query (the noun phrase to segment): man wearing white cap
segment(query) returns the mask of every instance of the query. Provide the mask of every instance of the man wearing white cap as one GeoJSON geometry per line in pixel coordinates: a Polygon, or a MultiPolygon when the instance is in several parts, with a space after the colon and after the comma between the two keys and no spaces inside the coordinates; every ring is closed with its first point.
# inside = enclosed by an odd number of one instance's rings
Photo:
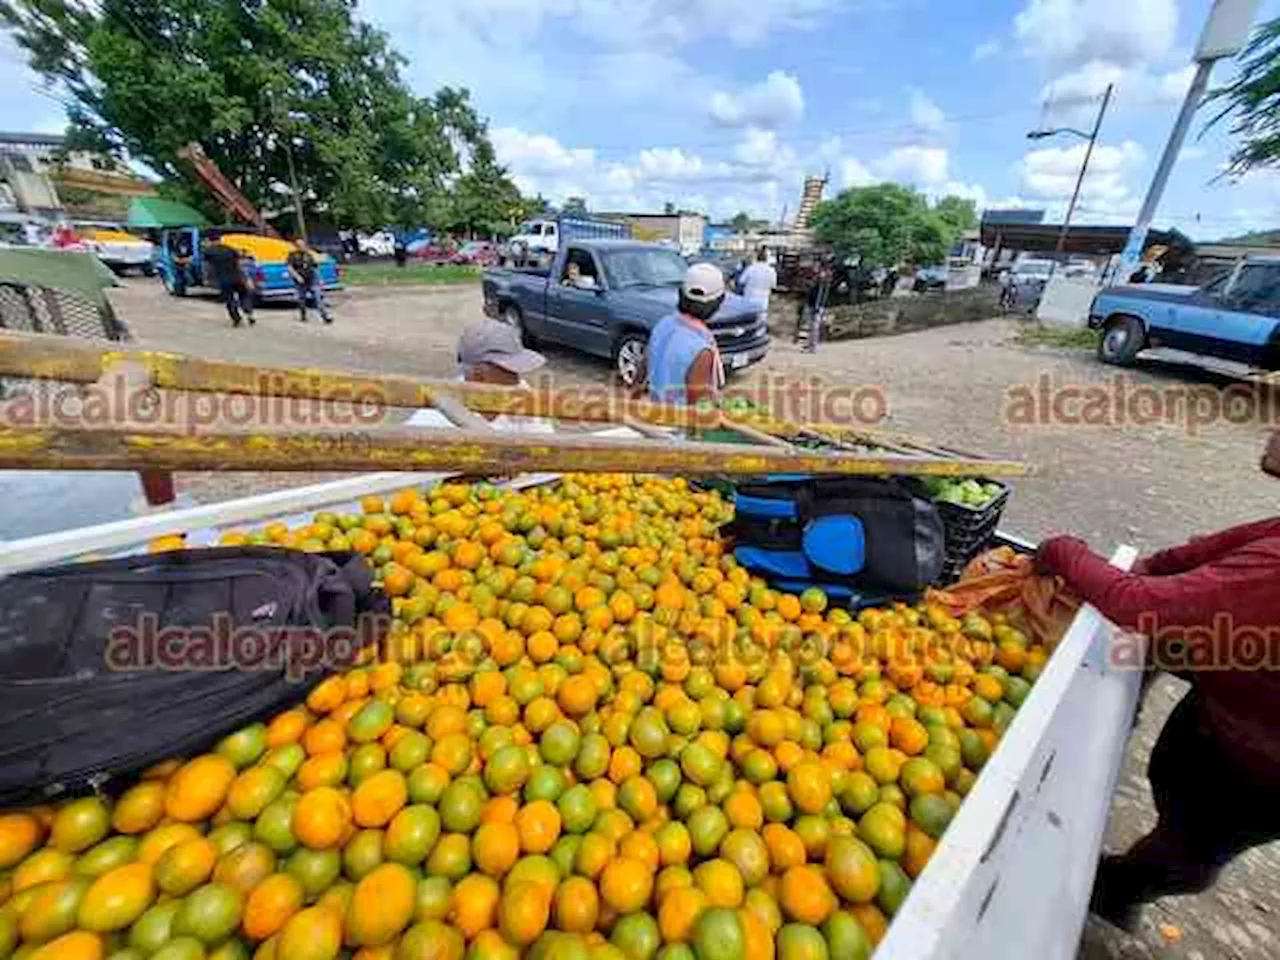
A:
{"type": "MultiPolygon", "coordinates": [[[[457,359],[461,372],[461,379],[467,382],[511,387],[524,385],[522,377],[543,366],[547,360],[542,354],[523,347],[515,328],[490,318],[467,327],[460,338],[457,349],[457,359]]],[[[515,415],[501,414],[491,420],[492,428],[500,431],[530,433],[555,433],[554,426],[550,420],[515,415]]],[[[427,408],[416,411],[406,423],[411,426],[447,427],[452,423],[437,410],[427,408]]]]}
{"type": "Polygon", "coordinates": [[[716,399],[724,383],[723,366],[715,339],[706,322],[720,307],[726,295],[723,273],[714,264],[700,263],[689,267],[680,290],[677,311],[662,319],[651,332],[646,352],[646,372],[650,399],[666,403],[695,404],[704,399],[716,399]]]}

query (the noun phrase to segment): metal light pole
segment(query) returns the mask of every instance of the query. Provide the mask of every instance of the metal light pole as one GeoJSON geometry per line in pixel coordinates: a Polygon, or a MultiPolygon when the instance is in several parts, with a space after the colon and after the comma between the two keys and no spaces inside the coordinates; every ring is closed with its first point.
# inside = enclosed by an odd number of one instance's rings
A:
{"type": "Polygon", "coordinates": [[[1068,231],[1103,119],[1107,110],[1113,90],[1113,85],[1108,83],[1091,133],[1087,134],[1073,128],[1059,128],[1032,131],[1027,134],[1029,139],[1041,139],[1061,133],[1070,133],[1087,140],[1087,146],[1072,196],[1069,203],[1056,244],[1056,252],[1060,254],[1064,251],[1068,231]]]}
{"type": "Polygon", "coordinates": [[[1259,0],[1215,0],[1200,38],[1194,57],[1197,64],[1196,72],[1176,119],[1135,223],[1131,230],[1115,275],[1125,279],[1131,274],[1141,257],[1154,215],[1195,113],[1203,100],[1211,71],[1217,60],[1232,56],[1244,47],[1259,0]]]}

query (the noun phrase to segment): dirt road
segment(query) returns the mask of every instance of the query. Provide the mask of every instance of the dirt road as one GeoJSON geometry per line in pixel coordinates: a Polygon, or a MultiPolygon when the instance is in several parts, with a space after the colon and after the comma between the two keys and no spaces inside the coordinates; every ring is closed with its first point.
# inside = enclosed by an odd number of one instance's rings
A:
{"type": "MultiPolygon", "coordinates": [[[[1256,469],[1269,422],[1258,413],[1189,426],[1184,412],[1193,401],[1205,416],[1224,384],[1190,370],[1148,365],[1120,376],[1085,353],[1021,346],[1014,321],[994,320],[894,337],[824,345],[815,357],[778,342],[767,360],[746,377],[799,378],[877,388],[888,410],[882,427],[914,432],[988,453],[1016,456],[1035,466],[1035,476],[1018,481],[1003,526],[1035,540],[1057,532],[1075,532],[1101,551],[1126,542],[1148,550],[1238,522],[1273,514],[1280,487],[1256,469]],[[1090,423],[1066,422],[1083,416],[1088,402],[1090,423]]],[[[482,315],[477,287],[353,291],[334,296],[335,325],[300,324],[291,309],[264,308],[254,329],[231,330],[219,305],[210,301],[168,299],[156,284],[134,281],[112,297],[144,346],[267,364],[343,368],[437,376],[454,373],[454,344],[464,326],[482,315]]],[[[1273,847],[1250,853],[1228,868],[1216,889],[1200,897],[1168,898],[1146,910],[1140,937],[1123,936],[1099,923],[1090,923],[1081,954],[1088,957],[1266,958],[1276,956],[1276,918],[1280,913],[1280,852],[1273,847]]],[[[1153,816],[1143,771],[1152,742],[1181,688],[1172,680],[1154,686],[1131,748],[1114,807],[1107,845],[1120,850],[1150,826],[1153,816]]],[[[198,500],[217,499],[280,483],[311,482],[316,476],[246,477],[181,477],[180,488],[198,500]]],[[[565,383],[600,382],[609,375],[608,363],[553,349],[548,369],[565,383]]]]}

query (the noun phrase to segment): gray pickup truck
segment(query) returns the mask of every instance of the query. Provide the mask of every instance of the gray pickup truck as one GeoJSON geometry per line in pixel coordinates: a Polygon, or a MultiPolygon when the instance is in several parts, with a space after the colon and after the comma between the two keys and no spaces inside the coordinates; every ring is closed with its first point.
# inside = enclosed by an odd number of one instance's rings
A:
{"type": "MultiPolygon", "coordinates": [[[[498,267],[485,270],[482,280],[485,312],[516,327],[529,347],[543,341],[567,345],[600,357],[612,358],[622,382],[631,387],[640,375],[649,333],[659,320],[676,309],[679,288],[689,263],[672,249],[631,240],[585,239],[562,242],[548,268],[498,267]]],[[[756,304],[730,292],[721,308],[710,321],[727,372],[737,371],[764,358],[769,348],[767,319],[756,304]]]]}

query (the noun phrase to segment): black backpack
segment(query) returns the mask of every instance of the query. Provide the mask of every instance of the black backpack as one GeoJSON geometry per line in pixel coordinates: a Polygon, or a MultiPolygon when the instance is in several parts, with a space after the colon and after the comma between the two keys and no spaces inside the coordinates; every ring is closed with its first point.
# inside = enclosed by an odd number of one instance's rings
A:
{"type": "Polygon", "coordinates": [[[298,702],[329,672],[351,666],[361,648],[378,640],[387,622],[389,601],[372,587],[372,572],[361,556],[348,552],[315,554],[270,547],[228,547],[170,552],[75,564],[16,574],[0,580],[0,805],[35,802],[93,789],[164,759],[206,749],[226,734],[298,702]]]}
{"type": "Polygon", "coordinates": [[[735,517],[723,531],[734,538],[734,557],[749,570],[766,578],[774,587],[797,593],[810,586],[821,586],[834,598],[859,604],[915,595],[940,577],[945,557],[944,527],[936,506],[906,482],[890,478],[818,478],[806,476],[784,476],[737,484],[735,492],[735,517]]]}

